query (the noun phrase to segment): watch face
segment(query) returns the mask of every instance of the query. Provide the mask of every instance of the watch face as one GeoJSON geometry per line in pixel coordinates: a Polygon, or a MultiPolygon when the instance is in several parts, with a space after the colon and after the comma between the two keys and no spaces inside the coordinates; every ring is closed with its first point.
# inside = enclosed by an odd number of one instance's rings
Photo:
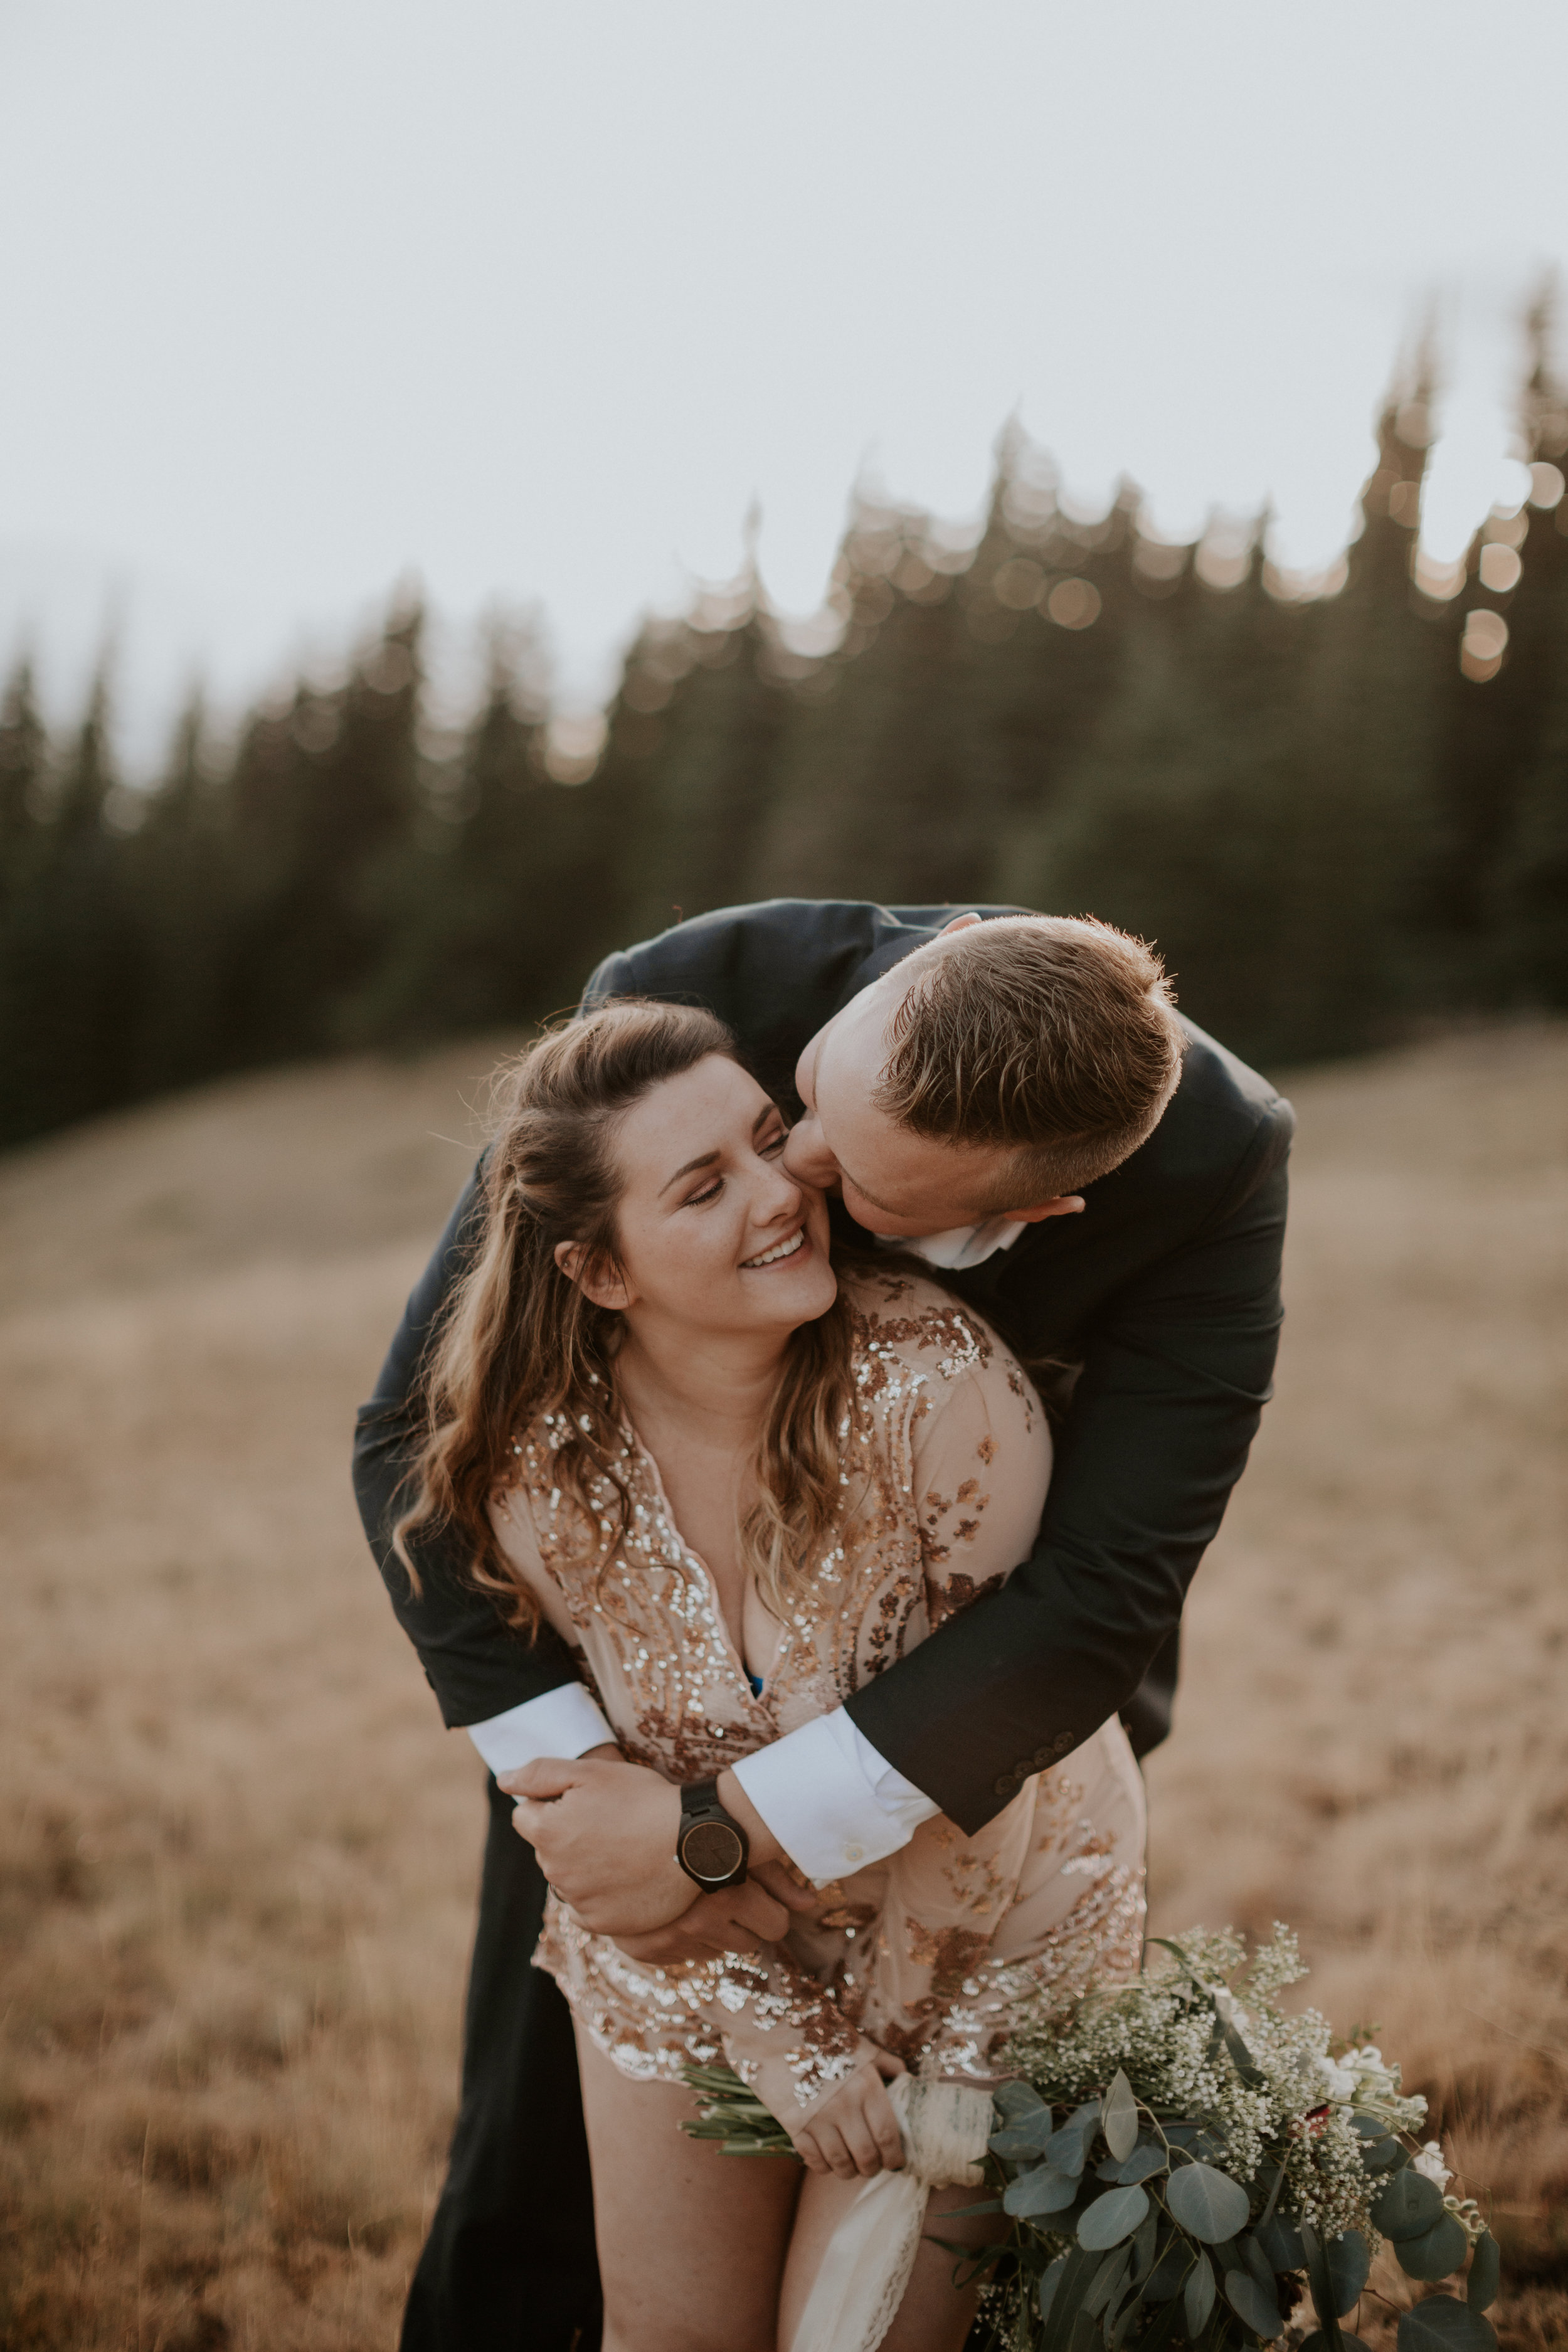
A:
{"type": "Polygon", "coordinates": [[[735,1829],[721,1821],[696,1822],[686,1831],[681,1841],[681,1855],[689,1870],[701,1880],[718,1883],[729,1878],[740,1866],[743,1858],[742,1841],[735,1829]]]}

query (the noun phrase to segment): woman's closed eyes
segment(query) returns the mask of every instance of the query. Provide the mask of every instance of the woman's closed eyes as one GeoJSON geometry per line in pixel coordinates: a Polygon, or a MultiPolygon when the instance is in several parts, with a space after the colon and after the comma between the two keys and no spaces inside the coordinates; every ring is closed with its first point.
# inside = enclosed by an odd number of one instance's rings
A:
{"type": "MultiPolygon", "coordinates": [[[[788,1129],[782,1126],[756,1147],[759,1156],[766,1160],[775,1160],[782,1152],[787,1139],[788,1129]]],[[[697,1206],[707,1205],[719,1198],[724,1188],[724,1177],[717,1176],[703,1190],[689,1196],[681,1206],[697,1206]]]]}

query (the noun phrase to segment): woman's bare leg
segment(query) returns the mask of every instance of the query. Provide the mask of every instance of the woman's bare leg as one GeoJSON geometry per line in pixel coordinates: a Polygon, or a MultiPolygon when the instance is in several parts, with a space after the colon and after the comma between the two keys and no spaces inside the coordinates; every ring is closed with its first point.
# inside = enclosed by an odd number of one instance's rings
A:
{"type": "Polygon", "coordinates": [[[725,2157],[717,2144],[692,2140],[678,2128],[697,2113],[690,2092],[674,2084],[637,2083],[621,2074],[579,2029],[576,2039],[592,2171],[596,2236],[605,2308],[604,2352],[774,2352],[780,2283],[801,2172],[789,2158],[725,2157]]]}
{"type": "MultiPolygon", "coordinates": [[[[942,2188],[930,2194],[922,2236],[902,2305],[879,2352],[961,2352],[977,2310],[979,2282],[956,2291],[952,2279],[957,2257],[929,2241],[932,2233],[979,2251],[1000,2236],[1005,2227],[995,2216],[952,2217],[960,2209],[981,2201],[986,2192],[978,2189],[942,2188]]],[[[803,2184],[786,2263],[779,2312],[778,2352],[789,2352],[815,2278],[835,2229],[865,2183],[808,2174],[803,2184]]]]}

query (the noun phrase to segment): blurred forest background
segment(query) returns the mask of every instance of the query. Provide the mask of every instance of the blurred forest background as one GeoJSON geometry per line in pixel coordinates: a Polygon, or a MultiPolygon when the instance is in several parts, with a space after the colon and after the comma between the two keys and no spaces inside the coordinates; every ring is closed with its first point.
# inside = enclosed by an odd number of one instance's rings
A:
{"type": "Polygon", "coordinates": [[[1437,567],[1418,550],[1423,477],[1436,423],[1431,368],[1415,364],[1386,402],[1359,532],[1335,576],[1306,586],[1278,578],[1263,551],[1266,519],[1179,547],[1146,537],[1131,489],[1094,522],[1063,510],[1047,462],[1017,435],[1005,436],[984,528],[957,532],[918,510],[856,504],[816,634],[778,625],[753,575],[637,634],[596,742],[577,751],[551,722],[540,646],[515,630],[492,633],[488,687],[466,727],[437,726],[426,691],[421,611],[404,604],[339,679],[301,679],[219,735],[193,700],[153,790],[116,780],[107,675],[69,739],[49,740],[25,659],[0,703],[0,1143],[220,1075],[344,1050],[415,1047],[569,1006],[598,954],[710,907],[785,893],[915,901],[984,899],[1100,914],[1159,941],[1189,1013],[1266,1066],[1365,1049],[1439,1016],[1568,1004],[1568,394],[1552,362],[1550,299],[1532,309],[1517,427],[1531,495],[1484,519],[1459,565],[1437,567]]]}

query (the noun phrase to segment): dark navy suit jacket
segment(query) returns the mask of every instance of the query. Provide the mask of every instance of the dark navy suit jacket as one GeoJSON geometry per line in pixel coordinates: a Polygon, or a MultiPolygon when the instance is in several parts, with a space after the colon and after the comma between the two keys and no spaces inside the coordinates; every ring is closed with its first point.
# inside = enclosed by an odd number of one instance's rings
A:
{"type": "MultiPolygon", "coordinates": [[[[1027,1775],[1055,1762],[1118,1711],[1143,1753],[1168,1730],[1184,1596],[1244,1465],[1269,1388],[1278,1339],[1290,1107],[1262,1079],[1190,1024],[1182,1083],[1154,1134],[1125,1164],[1088,1188],[1083,1214],[1029,1225],[1016,1245],[969,1272],[942,1277],[1027,1356],[1080,1366],[1057,1440],[1056,1463],[1037,1544],[1006,1585],[960,1614],[848,1701],[849,1713],[874,1747],[971,1833],[996,1812],[1027,1775]]],[[[729,1024],[761,1080],[793,1107],[795,1062],[810,1036],[858,990],[932,936],[952,909],[779,899],[707,914],[606,960],[592,978],[584,1003],[631,994],[705,1004],[729,1024]]],[[[480,1722],[572,1678],[569,1653],[547,1628],[530,1643],[505,1628],[492,1601],[465,1582],[456,1549],[428,1539],[419,1547],[424,1591],[416,1599],[388,1542],[396,1488],[407,1462],[418,1359],[461,1262],[478,1190],[471,1181],[410,1304],[357,1431],[354,1475],[363,1515],[398,1617],[418,1651],[448,1726],[480,1722]]]]}

